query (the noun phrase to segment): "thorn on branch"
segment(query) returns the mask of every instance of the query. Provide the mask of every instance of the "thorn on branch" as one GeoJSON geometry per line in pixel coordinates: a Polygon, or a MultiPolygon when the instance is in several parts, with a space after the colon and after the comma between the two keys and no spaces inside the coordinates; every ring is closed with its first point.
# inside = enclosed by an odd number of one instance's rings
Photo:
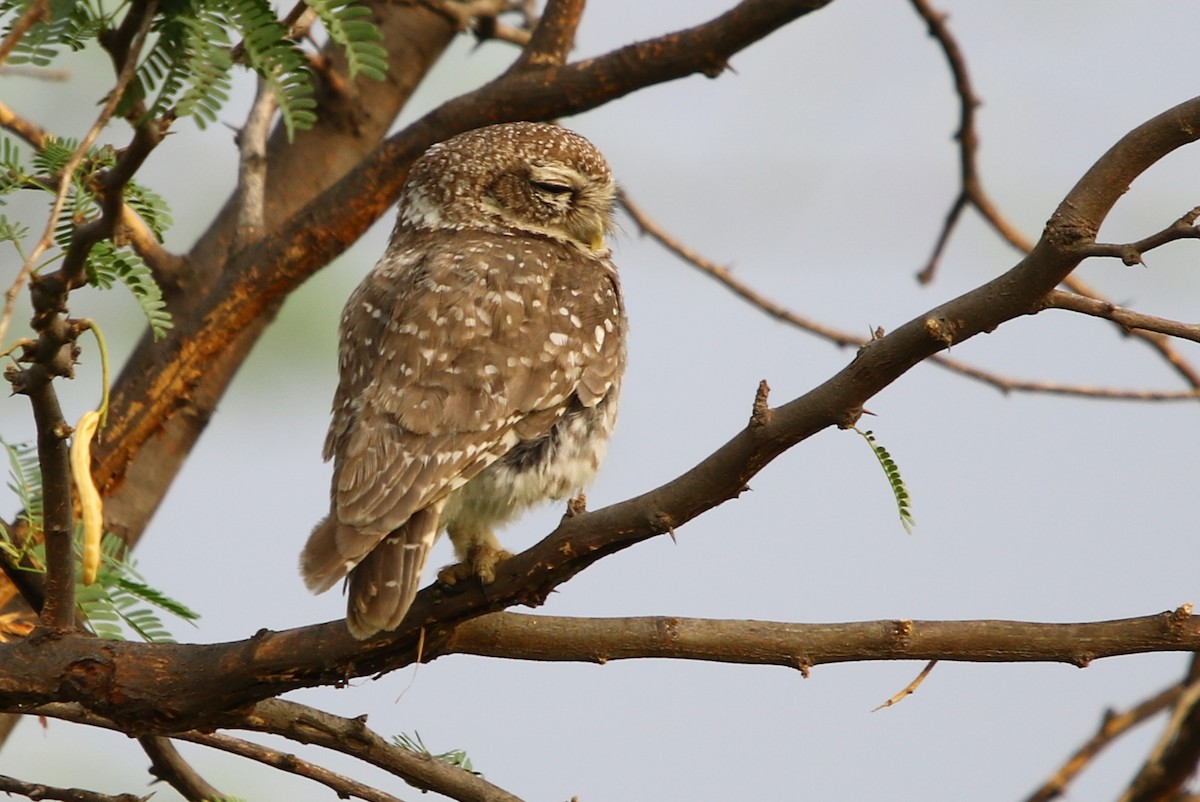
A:
{"type": "Polygon", "coordinates": [[[652,519],[652,524],[658,533],[665,533],[669,535],[673,543],[677,543],[673,520],[670,515],[662,511],[655,513],[652,519]]]}

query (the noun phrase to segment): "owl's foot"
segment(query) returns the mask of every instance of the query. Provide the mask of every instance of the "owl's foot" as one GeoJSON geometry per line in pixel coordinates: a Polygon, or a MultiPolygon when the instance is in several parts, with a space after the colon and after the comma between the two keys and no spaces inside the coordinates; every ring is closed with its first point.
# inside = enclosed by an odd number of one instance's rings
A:
{"type": "Polygon", "coordinates": [[[475,577],[483,584],[491,584],[495,579],[496,567],[499,563],[512,557],[509,551],[485,543],[481,543],[470,547],[464,561],[441,568],[438,574],[438,580],[444,584],[452,586],[475,577]]]}

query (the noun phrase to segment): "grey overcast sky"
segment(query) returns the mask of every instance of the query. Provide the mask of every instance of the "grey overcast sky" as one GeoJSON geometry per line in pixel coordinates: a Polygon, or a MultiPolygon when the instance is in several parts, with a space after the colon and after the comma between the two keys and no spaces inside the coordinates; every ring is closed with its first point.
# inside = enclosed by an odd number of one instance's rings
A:
{"type": "MultiPolygon", "coordinates": [[[[869,425],[898,461],[913,496],[917,530],[904,534],[882,472],[853,433],[825,431],[770,465],[743,495],[677,531],[605,560],[561,588],[539,612],[569,615],[670,615],[822,622],[893,618],[1085,621],[1149,614],[1197,600],[1196,404],[1142,404],[1001,393],[930,367],[919,367],[871,401],[869,425]]],[[[488,779],[532,802],[569,800],[1022,799],[1095,729],[1105,708],[1132,705],[1183,674],[1185,655],[1152,655],[1100,661],[1091,666],[940,664],[916,694],[889,710],[870,712],[916,676],[918,662],[818,666],[807,679],[787,668],[648,661],[575,666],[453,657],[343,689],[298,692],[288,697],[370,722],[383,735],[417,732],[434,751],[463,749],[488,779]]],[[[733,72],[657,86],[565,122],[597,143],[627,191],[667,229],[791,310],[852,332],[889,329],[1009,268],[1016,255],[968,212],[931,287],[914,282],[957,188],[957,100],[941,53],[905,1],[839,0],[733,58],[733,72]]],[[[337,592],[312,598],[298,579],[296,557],[309,529],[326,510],[329,468],[319,459],[335,377],[335,328],[342,301],[384,248],[390,214],[341,259],[298,291],[240,374],[136,553],[144,575],[203,614],[199,628],[175,627],[182,640],[217,641],[332,619],[344,609],[337,592]]],[[[1195,94],[1198,3],[1124,0],[943,0],[984,102],[979,114],[982,176],[1002,211],[1032,238],[1079,175],[1129,128],[1195,94]]],[[[780,403],[820,383],[854,356],[767,318],[644,239],[627,219],[614,245],[631,316],[630,367],[610,456],[588,498],[593,508],[627,498],[674,478],[743,426],[760,378],[780,403]]],[[[956,347],[954,357],[1015,377],[1125,387],[1178,388],[1165,364],[1098,321],[1051,311],[956,347]]],[[[24,724],[0,753],[0,770],[31,780],[117,792],[144,792],[147,761],[131,739],[56,722],[24,724]]],[[[181,124],[140,175],[171,202],[177,221],[167,245],[184,251],[234,185],[236,165],[231,132],[181,124]]],[[[1183,242],[1149,255],[1149,269],[1089,262],[1081,273],[1115,300],[1158,315],[1197,319],[1197,245],[1183,242]]],[[[1162,162],[1132,187],[1101,234],[1105,240],[1139,239],[1200,203],[1200,147],[1162,162]]],[[[594,1],[583,20],[576,56],[584,57],[709,18],[733,2],[594,1]]],[[[250,800],[332,800],[327,789],[206,750],[183,751],[223,791],[250,800]]],[[[402,122],[498,73],[515,55],[508,46],[462,38],[426,82],[402,122]]],[[[56,132],[79,136],[95,109],[67,107],[63,87],[3,77],[5,102],[56,132]]],[[[1160,721],[1120,742],[1077,782],[1071,799],[1111,799],[1152,745],[1160,721]]],[[[97,317],[124,354],[141,327],[134,304],[117,294],[82,293],[77,312],[97,317]]],[[[75,386],[62,388],[69,418],[92,405],[97,390],[97,359],[87,352],[75,386]]],[[[353,763],[273,742],[414,801],[419,792],[353,763]]],[[[529,515],[501,535],[509,548],[525,549],[553,527],[561,509],[529,515]]],[[[0,434],[12,441],[31,436],[25,398],[0,400],[0,434]]],[[[74,61],[79,81],[100,88],[106,62],[95,56],[74,61]]],[[[235,125],[247,104],[246,81],[221,119],[235,125]]],[[[433,562],[451,559],[443,542],[433,562]]]]}

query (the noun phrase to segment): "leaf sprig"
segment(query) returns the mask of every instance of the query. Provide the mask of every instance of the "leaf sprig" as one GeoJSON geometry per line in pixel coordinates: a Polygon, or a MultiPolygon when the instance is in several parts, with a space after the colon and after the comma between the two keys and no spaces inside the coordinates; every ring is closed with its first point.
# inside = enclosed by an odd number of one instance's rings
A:
{"type": "Polygon", "coordinates": [[[906,485],[901,476],[898,466],[887,450],[878,444],[871,430],[864,431],[856,427],[852,427],[855,432],[865,439],[883,469],[893,493],[898,511],[901,523],[907,533],[911,534],[916,523],[911,511],[911,499],[906,485]]]}

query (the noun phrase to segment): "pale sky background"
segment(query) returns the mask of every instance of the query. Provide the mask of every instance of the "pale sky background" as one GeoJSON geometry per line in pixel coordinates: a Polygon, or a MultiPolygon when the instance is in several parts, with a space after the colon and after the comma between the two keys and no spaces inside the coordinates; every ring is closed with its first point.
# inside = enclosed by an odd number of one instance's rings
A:
{"type": "MultiPolygon", "coordinates": [[[[569,615],[669,615],[824,622],[893,618],[1087,621],[1150,614],[1198,600],[1195,459],[1198,444],[1196,404],[1141,404],[1002,394],[932,367],[919,367],[871,401],[868,425],[897,460],[913,495],[916,532],[904,534],[885,479],[864,443],[850,432],[824,431],[766,468],[745,495],[664,537],[609,557],[560,589],[539,612],[569,615]]],[[[876,799],[1021,800],[1097,728],[1103,709],[1131,706],[1182,675],[1188,657],[1170,654],[1100,660],[1085,670],[1063,665],[940,664],[916,694],[890,710],[870,712],[916,676],[920,662],[818,665],[807,680],[791,669],[659,661],[545,665],[456,656],[342,689],[296,692],[289,697],[348,717],[366,713],[384,736],[417,731],[434,752],[462,748],[489,780],[530,801],[876,799]]],[[[914,282],[957,189],[957,102],[941,52],[905,1],[839,0],[733,58],[734,73],[660,85],[566,122],[598,144],[629,194],[679,238],[795,312],[852,331],[888,330],[1011,267],[1015,255],[968,212],[931,287],[914,282]]],[[[181,640],[222,641],[341,616],[340,595],[309,596],[298,577],[295,558],[312,524],[326,511],[329,468],[319,459],[335,377],[336,320],[345,297],[383,250],[390,214],[348,254],[297,292],[240,374],[136,553],[145,576],[204,615],[198,629],[173,625],[181,640]]],[[[1198,3],[944,0],[981,96],[982,176],[1001,209],[1032,238],[1082,172],[1128,129],[1195,94],[1198,3]]],[[[615,245],[631,319],[630,366],[610,456],[588,498],[595,509],[668,482],[744,426],[758,380],[768,379],[777,405],[821,383],[854,355],[769,319],[649,242],[626,220],[615,245]]],[[[1101,321],[1051,311],[956,347],[952,356],[1015,377],[1146,388],[1181,387],[1163,362],[1101,321]]],[[[0,752],[0,770],[33,781],[142,794],[148,761],[133,740],[54,721],[24,724],[0,752]]],[[[181,123],[138,177],[168,197],[177,220],[167,246],[184,251],[234,185],[236,165],[231,133],[181,123]]],[[[1181,242],[1148,255],[1149,269],[1096,260],[1081,272],[1116,301],[1150,313],[1196,320],[1198,245],[1181,242]]],[[[1137,181],[1101,233],[1109,242],[1147,236],[1200,202],[1200,147],[1192,146],[1137,181]]],[[[596,1],[585,16],[575,56],[584,57],[708,19],[733,2],[596,1]]],[[[324,787],[194,746],[181,749],[223,792],[250,800],[334,800],[324,787]]],[[[418,93],[403,122],[497,74],[516,54],[507,46],[462,38],[418,93]]],[[[68,108],[64,87],[5,77],[0,90],[14,109],[64,135],[81,135],[95,107],[68,108]]],[[[1154,742],[1161,718],[1108,751],[1072,788],[1071,799],[1113,799],[1154,742]]],[[[76,292],[74,313],[99,318],[119,354],[127,353],[142,324],[131,301],[117,292],[76,292]]],[[[438,798],[345,759],[270,741],[409,800],[438,798]]],[[[77,383],[61,388],[68,419],[92,405],[97,394],[97,359],[88,341],[77,383]]],[[[560,508],[525,517],[501,536],[508,547],[523,550],[553,528],[560,508]]],[[[15,441],[31,436],[26,399],[0,400],[0,435],[15,441]]],[[[81,81],[108,68],[96,57],[74,61],[81,81]]],[[[246,104],[245,85],[221,119],[235,125],[246,104]]],[[[6,254],[0,273],[6,286],[16,263],[6,254]]],[[[444,542],[432,562],[451,559],[444,542]]]]}

